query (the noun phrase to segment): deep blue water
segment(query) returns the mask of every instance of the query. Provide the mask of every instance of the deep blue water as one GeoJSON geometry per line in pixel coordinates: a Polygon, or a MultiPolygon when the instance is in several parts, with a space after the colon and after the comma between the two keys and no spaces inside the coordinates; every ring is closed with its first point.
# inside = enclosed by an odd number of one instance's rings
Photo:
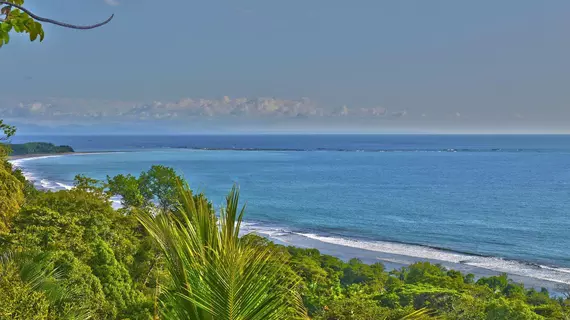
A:
{"type": "MultiPolygon", "coordinates": [[[[324,241],[386,252],[458,262],[478,255],[503,258],[476,262],[483,266],[498,271],[521,266],[504,266],[508,259],[545,266],[570,268],[570,136],[370,135],[270,135],[266,136],[181,136],[19,137],[19,141],[46,141],[73,146],[78,151],[135,151],[129,152],[52,157],[18,162],[40,185],[55,189],[70,185],[76,173],[102,179],[107,175],[126,173],[137,174],[155,164],[171,166],[183,174],[193,188],[205,192],[216,204],[221,204],[225,194],[235,182],[241,187],[242,199],[247,202],[247,219],[260,229],[292,232],[324,241]],[[419,245],[445,249],[430,251],[427,247],[405,246],[397,243],[419,245]],[[453,251],[472,255],[452,255],[453,251]],[[499,260],[501,267],[493,265],[499,260]]],[[[547,277],[570,282],[570,270],[560,269],[547,277]]]]}

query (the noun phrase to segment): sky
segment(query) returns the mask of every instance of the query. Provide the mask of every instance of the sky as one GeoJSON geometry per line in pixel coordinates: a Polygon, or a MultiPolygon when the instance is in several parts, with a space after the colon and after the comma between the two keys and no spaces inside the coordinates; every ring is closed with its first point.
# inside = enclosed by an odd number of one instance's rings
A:
{"type": "MultiPolygon", "coordinates": [[[[185,98],[221,99],[225,96],[232,97],[291,99],[308,97],[322,108],[331,110],[345,106],[350,110],[361,108],[384,108],[392,119],[385,127],[391,130],[408,131],[537,132],[568,132],[570,116],[570,0],[485,0],[471,1],[445,0],[374,0],[342,1],[338,0],[284,1],[251,0],[225,1],[163,0],[159,2],[147,0],[26,0],[26,5],[37,14],[77,24],[98,22],[115,13],[112,23],[95,30],[79,32],[45,24],[46,37],[43,43],[31,43],[24,37],[13,36],[11,43],[0,50],[3,78],[0,109],[14,108],[20,102],[89,100],[91,104],[77,104],[77,108],[104,109],[104,105],[130,104],[134,106],[157,101],[178,101],[185,98]]],[[[351,116],[344,121],[332,121],[328,129],[359,128],[366,121],[351,116]]]]}

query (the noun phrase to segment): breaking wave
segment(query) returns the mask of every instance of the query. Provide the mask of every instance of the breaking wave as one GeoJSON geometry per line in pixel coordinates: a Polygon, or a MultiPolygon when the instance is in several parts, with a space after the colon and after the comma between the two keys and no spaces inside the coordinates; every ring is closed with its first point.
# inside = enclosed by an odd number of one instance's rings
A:
{"type": "Polygon", "coordinates": [[[393,257],[378,259],[401,264],[410,264],[420,260],[424,260],[459,265],[463,265],[490,270],[499,273],[504,273],[526,277],[563,284],[570,284],[570,269],[553,266],[549,266],[521,261],[506,259],[498,257],[483,256],[467,253],[457,252],[443,248],[438,248],[413,244],[383,241],[366,241],[355,239],[292,231],[285,228],[265,226],[259,223],[245,222],[242,229],[244,234],[253,232],[276,240],[286,242],[292,245],[302,245],[303,239],[309,239],[329,244],[350,248],[366,250],[381,254],[398,255],[397,260],[393,257]]]}
{"type": "MultiPolygon", "coordinates": [[[[38,188],[44,190],[56,191],[65,190],[70,190],[74,187],[71,184],[59,181],[53,181],[48,179],[42,178],[40,179],[31,172],[23,167],[22,163],[27,161],[64,156],[62,155],[48,155],[50,156],[45,156],[25,158],[12,160],[8,161],[16,168],[22,170],[22,173],[26,179],[34,184],[38,188]]],[[[116,196],[111,198],[112,207],[116,209],[121,208],[121,197],[116,196]]],[[[81,153],[76,155],[82,155],[81,153]]]]}

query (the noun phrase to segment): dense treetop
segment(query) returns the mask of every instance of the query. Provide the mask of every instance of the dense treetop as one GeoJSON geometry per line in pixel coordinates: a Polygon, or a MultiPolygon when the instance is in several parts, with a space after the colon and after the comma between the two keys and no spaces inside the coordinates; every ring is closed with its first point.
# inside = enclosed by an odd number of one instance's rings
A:
{"type": "Polygon", "coordinates": [[[67,153],[71,153],[75,151],[72,147],[65,145],[57,146],[51,143],[39,142],[29,142],[31,143],[17,144],[11,144],[7,146],[12,150],[11,155],[16,156],[20,155],[39,154],[50,154],[67,153]]]}

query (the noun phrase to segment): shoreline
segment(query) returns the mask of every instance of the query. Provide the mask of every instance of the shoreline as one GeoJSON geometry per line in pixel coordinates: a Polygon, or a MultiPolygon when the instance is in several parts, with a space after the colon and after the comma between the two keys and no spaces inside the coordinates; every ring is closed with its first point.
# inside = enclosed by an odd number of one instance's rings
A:
{"type": "MultiPolygon", "coordinates": [[[[566,280],[545,279],[535,276],[523,274],[532,271],[554,272],[536,264],[525,261],[510,260],[497,257],[487,257],[444,250],[451,254],[486,259],[493,261],[499,261],[507,266],[513,265],[526,266],[527,270],[514,271],[496,270],[483,266],[472,264],[468,261],[460,261],[456,262],[418,256],[407,255],[405,251],[393,252],[381,251],[344,244],[335,243],[316,239],[304,234],[291,232],[279,232],[267,231],[250,225],[246,221],[242,228],[244,234],[253,233],[265,237],[278,244],[308,249],[317,249],[323,254],[334,256],[342,260],[347,261],[353,258],[359,258],[363,263],[372,264],[378,262],[382,263],[387,271],[401,268],[417,262],[427,262],[441,265],[448,269],[459,271],[465,274],[472,273],[476,279],[483,277],[498,276],[502,274],[507,274],[509,279],[517,283],[523,283],[525,287],[539,290],[544,287],[553,295],[560,295],[560,286],[570,286],[570,277],[566,280]]],[[[398,244],[411,247],[430,248],[426,246],[377,241],[376,243],[398,244]]],[[[348,242],[373,243],[375,242],[361,242],[357,240],[345,239],[348,242]]]]}
{"type": "Polygon", "coordinates": [[[75,152],[53,153],[39,153],[35,154],[15,155],[11,155],[7,157],[9,162],[16,160],[20,160],[38,158],[50,157],[67,156],[81,155],[104,154],[114,153],[135,152],[133,151],[84,151],[80,152],[75,152]]]}
{"type": "Polygon", "coordinates": [[[49,156],[55,156],[72,155],[77,153],[75,152],[66,152],[64,153],[42,153],[34,154],[16,155],[12,155],[8,156],[8,161],[18,160],[36,158],[44,157],[49,156]]]}
{"type": "MultiPolygon", "coordinates": [[[[506,260],[499,257],[481,257],[501,262],[506,266],[494,265],[495,269],[469,264],[471,261],[458,260],[454,261],[441,260],[426,256],[406,255],[406,249],[388,251],[380,249],[376,250],[354,245],[360,241],[351,238],[343,239],[348,243],[340,244],[321,239],[309,237],[303,234],[288,232],[278,234],[254,227],[242,226],[242,230],[263,236],[279,244],[304,248],[313,248],[318,250],[323,254],[331,255],[347,261],[352,258],[357,258],[368,264],[379,262],[383,263],[387,270],[398,269],[416,262],[425,261],[435,264],[440,264],[446,268],[456,270],[466,274],[471,272],[476,278],[493,276],[505,273],[515,282],[523,283],[528,287],[539,289],[545,287],[553,294],[560,292],[560,285],[570,285],[570,276],[566,278],[567,269],[537,265],[527,261],[506,260]],[[528,272],[549,273],[550,280],[529,275],[528,272]],[[494,270],[513,266],[508,264],[516,264],[515,267],[519,267],[519,271],[494,270]],[[564,271],[564,277],[559,279],[552,279],[553,273],[563,274],[564,271]]],[[[8,157],[10,162],[21,160],[50,157],[55,157],[73,155],[84,155],[128,152],[130,151],[95,151],[93,152],[80,152],[52,154],[32,154],[8,157]]],[[[432,249],[442,253],[447,250],[426,246],[401,243],[400,245],[405,246],[426,249],[432,249]]],[[[476,257],[476,254],[462,253],[449,250],[448,254],[476,257]]],[[[25,172],[21,165],[14,164],[25,172]]],[[[34,184],[38,187],[38,181],[33,180],[34,184]]],[[[246,220],[245,224],[249,225],[246,220]]],[[[384,243],[380,241],[376,243],[384,243]]]]}
{"type": "Polygon", "coordinates": [[[483,277],[498,276],[502,274],[507,274],[508,278],[516,283],[522,283],[528,288],[534,288],[538,290],[546,287],[552,296],[560,294],[560,286],[570,286],[569,284],[564,283],[551,280],[546,280],[530,276],[526,276],[510,272],[503,272],[482,267],[461,263],[456,263],[447,261],[406,255],[403,253],[392,253],[382,252],[330,243],[324,242],[301,236],[294,235],[286,239],[282,240],[277,238],[267,237],[276,243],[309,249],[313,248],[318,250],[323,254],[334,256],[342,260],[347,261],[353,258],[357,258],[368,264],[379,262],[383,264],[387,271],[401,268],[419,262],[427,262],[441,265],[449,270],[455,270],[467,274],[471,273],[478,279],[483,277]]]}

